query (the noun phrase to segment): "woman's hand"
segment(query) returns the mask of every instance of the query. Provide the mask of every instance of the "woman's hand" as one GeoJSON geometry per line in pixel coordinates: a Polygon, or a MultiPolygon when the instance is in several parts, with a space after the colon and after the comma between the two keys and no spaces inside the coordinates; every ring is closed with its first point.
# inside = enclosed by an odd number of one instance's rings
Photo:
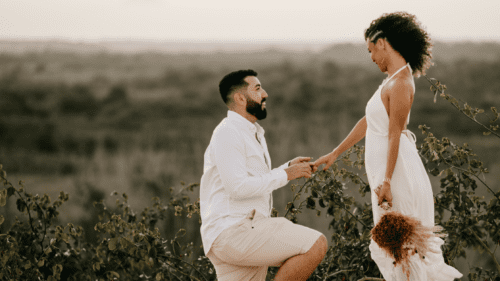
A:
{"type": "Polygon", "coordinates": [[[313,173],[314,173],[320,165],[325,164],[325,167],[322,169],[326,171],[334,162],[338,156],[334,151],[331,152],[321,157],[315,161],[313,167],[312,165],[313,173]]]}
{"type": "Polygon", "coordinates": [[[378,205],[381,206],[384,201],[387,201],[389,208],[392,208],[392,196],[390,184],[387,182],[382,182],[384,183],[375,189],[375,192],[378,197],[378,205]]]}

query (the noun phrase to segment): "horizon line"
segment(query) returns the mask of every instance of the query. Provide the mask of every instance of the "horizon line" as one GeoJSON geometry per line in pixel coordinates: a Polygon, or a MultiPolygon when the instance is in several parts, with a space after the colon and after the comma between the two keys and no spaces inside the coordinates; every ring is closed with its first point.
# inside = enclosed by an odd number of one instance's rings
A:
{"type": "MultiPolygon", "coordinates": [[[[289,44],[302,44],[306,45],[313,44],[326,44],[349,43],[358,44],[366,42],[360,39],[356,40],[350,39],[345,40],[331,39],[316,39],[312,38],[301,40],[273,39],[235,39],[213,38],[167,38],[163,39],[145,38],[98,38],[81,38],[51,37],[0,37],[0,41],[21,42],[54,42],[89,43],[111,43],[109,42],[132,43],[199,43],[240,44],[274,44],[278,43],[289,44]]],[[[500,43],[500,38],[440,38],[431,41],[437,42],[452,43],[456,42],[461,43],[465,42],[480,43],[500,43]]]]}

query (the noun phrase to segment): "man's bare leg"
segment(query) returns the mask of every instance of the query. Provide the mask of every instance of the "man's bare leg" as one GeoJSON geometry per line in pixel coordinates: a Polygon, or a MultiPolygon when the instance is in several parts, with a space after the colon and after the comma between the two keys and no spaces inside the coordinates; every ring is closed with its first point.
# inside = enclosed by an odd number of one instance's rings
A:
{"type": "Polygon", "coordinates": [[[328,245],[325,236],[321,235],[320,237],[311,248],[309,251],[304,254],[291,257],[283,263],[275,277],[274,281],[280,281],[284,280],[291,281],[305,281],[314,271],[324,257],[328,249],[328,245]]]}

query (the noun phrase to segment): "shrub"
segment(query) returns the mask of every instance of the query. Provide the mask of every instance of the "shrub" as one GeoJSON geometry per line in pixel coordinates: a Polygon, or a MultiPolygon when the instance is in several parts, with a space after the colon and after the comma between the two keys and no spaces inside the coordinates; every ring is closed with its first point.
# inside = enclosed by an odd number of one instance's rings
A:
{"type": "MultiPolygon", "coordinates": [[[[0,193],[0,206],[5,206],[9,197],[16,196],[16,208],[25,217],[20,219],[17,216],[7,232],[0,234],[1,255],[0,260],[0,280],[150,280],[215,280],[215,272],[207,257],[199,257],[192,262],[193,242],[181,242],[186,232],[181,228],[172,239],[162,238],[156,225],[158,221],[165,218],[165,212],[171,208],[179,215],[184,209],[191,218],[199,215],[199,203],[189,204],[187,197],[179,198],[171,197],[168,205],[164,206],[158,197],[153,198],[153,205],[139,214],[132,211],[127,203],[128,198],[127,194],[122,194],[122,199],[117,199],[115,210],[110,211],[101,200],[93,204],[97,210],[99,221],[94,228],[98,238],[94,243],[83,242],[83,228],[70,223],[64,225],[58,224],[59,207],[69,199],[68,193],[61,192],[57,200],[52,203],[48,195],[40,196],[27,193],[21,181],[17,188],[6,179],[6,173],[0,165],[1,179],[5,187],[0,193]]],[[[196,184],[186,188],[192,192],[196,184]]],[[[0,215],[0,224],[6,220],[0,215]]],[[[118,196],[115,191],[112,196],[118,196]]]]}

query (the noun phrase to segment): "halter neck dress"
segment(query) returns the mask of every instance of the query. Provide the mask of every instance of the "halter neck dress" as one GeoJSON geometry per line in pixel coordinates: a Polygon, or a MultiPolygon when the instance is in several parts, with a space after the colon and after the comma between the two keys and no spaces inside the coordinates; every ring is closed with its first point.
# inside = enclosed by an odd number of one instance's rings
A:
{"type": "MultiPolygon", "coordinates": [[[[432,187],[429,178],[417,151],[415,135],[408,130],[404,130],[401,135],[397,160],[391,181],[391,191],[393,198],[393,205],[392,210],[417,218],[426,226],[434,226],[434,203],[432,187]]],[[[384,80],[367,104],[366,113],[367,129],[365,139],[365,163],[368,179],[371,189],[371,197],[374,223],[377,224],[384,212],[378,205],[378,198],[373,190],[383,183],[387,165],[388,147],[389,117],[382,101],[381,94],[383,88],[395,75],[407,68],[412,76],[411,66],[407,64],[392,75],[384,80]]],[[[450,281],[463,276],[459,271],[445,263],[442,255],[441,246],[445,242],[440,238],[434,237],[431,242],[432,248],[438,251],[438,254],[428,253],[423,261],[417,255],[413,255],[410,260],[410,281],[450,281]]],[[[402,271],[401,265],[395,267],[391,258],[372,240],[369,247],[372,259],[375,261],[385,280],[390,281],[408,280],[406,276],[402,271]]],[[[408,114],[407,125],[410,120],[408,114]]]]}

